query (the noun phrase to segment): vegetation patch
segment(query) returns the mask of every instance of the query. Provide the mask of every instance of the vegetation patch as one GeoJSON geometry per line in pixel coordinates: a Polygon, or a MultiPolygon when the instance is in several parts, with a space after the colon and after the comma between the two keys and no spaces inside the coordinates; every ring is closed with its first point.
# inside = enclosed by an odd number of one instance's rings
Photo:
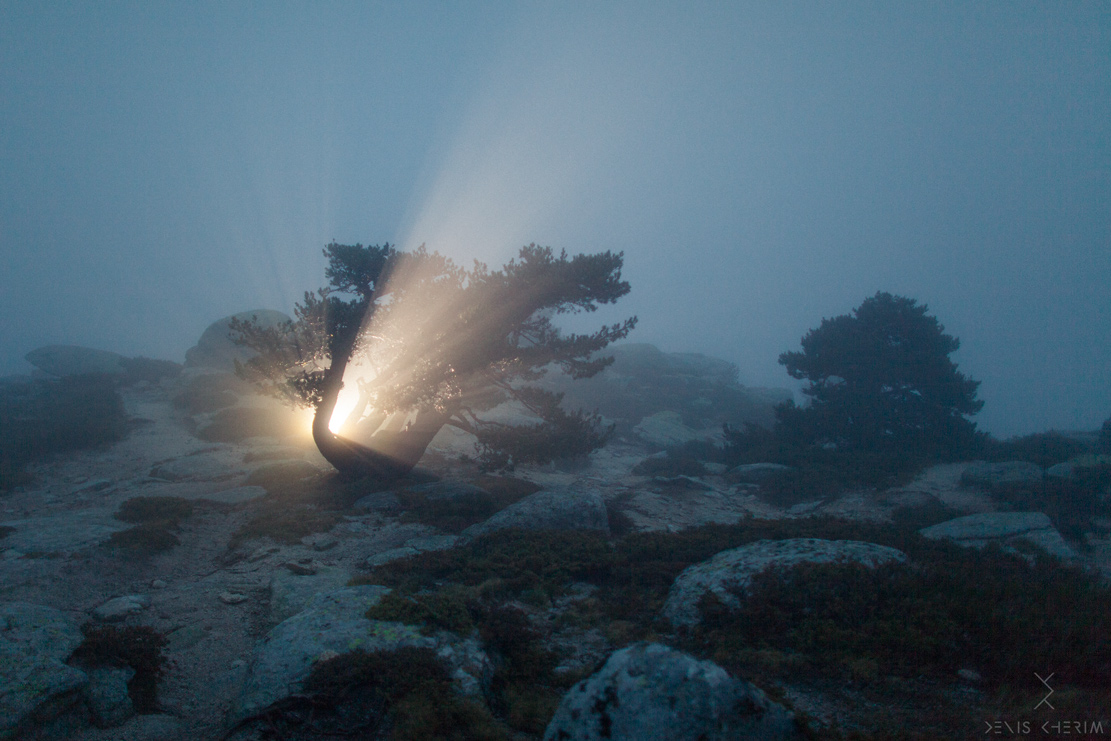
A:
{"type": "Polygon", "coordinates": [[[508,733],[479,701],[459,696],[454,690],[449,672],[432,649],[407,647],[391,652],[369,652],[359,649],[316,663],[304,685],[303,693],[267,711],[265,719],[274,737],[285,739],[312,739],[325,737],[387,738],[396,741],[451,739],[483,741],[506,741],[508,733]]]}
{"type": "Polygon", "coordinates": [[[148,626],[115,627],[87,624],[81,628],[85,638],[72,655],[71,662],[90,668],[98,666],[131,667],[136,673],[128,683],[128,691],[137,712],[142,713],[158,712],[157,688],[164,672],[166,660],[162,653],[167,641],[164,636],[148,626]]]}
{"type": "Polygon", "coordinates": [[[55,381],[38,380],[0,386],[0,491],[30,483],[31,477],[23,470],[26,464],[53,454],[111,444],[125,438],[129,428],[122,400],[111,377],[102,375],[69,376],[55,381]]]}
{"type": "Polygon", "coordinates": [[[576,581],[591,581],[607,569],[614,552],[605,536],[595,531],[540,531],[506,529],[486,535],[461,547],[442,551],[430,551],[380,566],[370,574],[356,578],[355,583],[382,584],[413,592],[449,583],[478,588],[481,597],[521,598],[542,604],[563,593],[568,585],[576,581]]]}
{"type": "Polygon", "coordinates": [[[252,516],[232,536],[228,548],[233,550],[246,541],[254,538],[269,537],[281,543],[295,544],[307,535],[328,531],[342,520],[342,513],[350,508],[352,502],[367,492],[357,482],[350,482],[335,474],[317,474],[311,477],[298,479],[274,477],[269,483],[266,496],[253,501],[249,505],[252,516]]]}
{"type": "Polygon", "coordinates": [[[475,624],[468,602],[473,603],[475,597],[474,590],[457,586],[449,586],[431,592],[408,595],[395,591],[383,596],[365,615],[370,620],[394,621],[420,626],[423,633],[430,634],[442,629],[466,636],[474,630],[475,624]]]}
{"type": "Polygon", "coordinates": [[[541,634],[533,628],[527,614],[520,607],[481,597],[479,588],[450,585],[436,590],[408,595],[395,591],[384,597],[366,615],[369,619],[397,621],[419,626],[425,634],[444,629],[466,636],[477,630],[496,667],[488,697],[492,711],[514,730],[541,735],[558,706],[563,691],[570,683],[557,681],[552,672],[559,657],[540,646],[541,634]]]}
{"type": "Polygon", "coordinates": [[[0,539],[7,537],[10,534],[16,531],[16,528],[10,526],[6,526],[0,525],[0,539]]]}
{"type": "Polygon", "coordinates": [[[121,504],[114,517],[124,522],[134,523],[171,522],[176,523],[192,515],[194,510],[194,502],[183,497],[136,497],[126,500],[121,504]]]}
{"type": "Polygon", "coordinates": [[[173,530],[164,523],[144,523],[128,529],[112,533],[108,542],[109,547],[117,548],[138,555],[151,555],[169,550],[181,543],[173,530]]]}
{"type": "Polygon", "coordinates": [[[178,497],[135,497],[123,502],[114,517],[125,522],[136,523],[135,527],[112,533],[108,542],[109,546],[119,548],[136,554],[149,555],[172,549],[181,543],[175,533],[181,521],[192,515],[194,510],[194,502],[178,497]]]}
{"type": "Polygon", "coordinates": [[[1023,556],[992,548],[981,551],[918,536],[919,523],[950,514],[927,505],[903,511],[898,526],[836,519],[746,520],[734,525],[714,525],[673,533],[633,533],[610,543],[596,533],[501,531],[449,551],[425,553],[380,567],[360,581],[397,587],[393,602],[383,601],[380,617],[465,631],[476,628],[497,668],[489,705],[496,716],[517,732],[541,734],[567,683],[551,672],[559,658],[548,651],[520,602],[546,606],[571,593],[575,582],[591,582],[598,590],[561,613],[557,622],[583,630],[599,629],[616,648],[638,640],[663,640],[719,664],[778,696],[786,687],[833,697],[853,708],[840,728],[810,730],[815,738],[899,738],[961,737],[982,729],[981,720],[1032,709],[1040,698],[1038,674],[1056,673],[1062,698],[1081,717],[1097,718],[1111,683],[1111,617],[1106,610],[1111,588],[1033,547],[1023,556]],[[800,537],[859,540],[897,548],[908,554],[908,563],[869,568],[843,564],[810,564],[761,574],[741,597],[741,609],[732,611],[710,596],[702,602],[704,622],[694,630],[673,634],[658,618],[673,581],[686,568],[725,550],[761,540],[800,537]],[[959,669],[979,674],[978,693],[959,693],[959,669]]]}

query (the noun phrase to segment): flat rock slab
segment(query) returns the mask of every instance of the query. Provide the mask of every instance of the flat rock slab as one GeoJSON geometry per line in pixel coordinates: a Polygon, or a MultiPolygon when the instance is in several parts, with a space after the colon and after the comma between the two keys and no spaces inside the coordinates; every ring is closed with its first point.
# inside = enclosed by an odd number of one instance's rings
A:
{"type": "Polygon", "coordinates": [[[60,377],[92,373],[122,375],[125,371],[123,362],[125,357],[113,352],[71,345],[48,345],[29,352],[25,357],[28,362],[47,373],[60,377]]]}
{"type": "Polygon", "coordinates": [[[109,510],[88,509],[20,520],[6,521],[0,524],[15,529],[3,539],[3,546],[7,549],[13,549],[24,554],[47,554],[70,553],[98,545],[108,540],[113,533],[126,529],[131,526],[115,519],[109,510]]]}
{"type": "Polygon", "coordinates": [[[1040,512],[997,512],[969,515],[944,522],[918,531],[925,537],[933,539],[950,539],[964,546],[982,548],[993,541],[1010,550],[1014,540],[1022,540],[1040,547],[1051,554],[1067,560],[1079,559],[1079,555],[1063,538],[1053,525],[1048,516],[1040,512]]]}
{"type": "Polygon", "coordinates": [[[466,539],[473,539],[494,531],[509,528],[560,530],[585,529],[609,532],[608,517],[604,501],[598,492],[567,487],[559,487],[538,491],[499,511],[485,521],[467,528],[461,535],[466,539]]]}
{"type": "Polygon", "coordinates": [[[288,570],[278,569],[273,572],[270,581],[270,602],[269,607],[271,621],[281,622],[304,610],[316,594],[335,591],[347,584],[351,577],[350,571],[334,567],[323,567],[311,575],[298,575],[288,570]]]}
{"type": "Polygon", "coordinates": [[[905,562],[907,555],[893,548],[859,541],[841,540],[836,541],[808,538],[765,540],[719,553],[708,560],[685,569],[674,581],[662,613],[675,626],[693,626],[702,619],[697,604],[707,592],[711,592],[724,604],[735,609],[741,607],[737,593],[743,593],[754,576],[770,568],[789,567],[803,563],[857,563],[870,567],[894,561],[905,562]]]}
{"type": "Polygon", "coordinates": [[[659,644],[639,643],[615,652],[598,672],[577,684],[565,694],[543,737],[545,741],[621,739],[668,739],[674,741],[723,741],[737,739],[752,739],[766,741],[797,738],[793,716],[750,683],[733,678],[720,666],[659,644]]]}
{"type": "Polygon", "coordinates": [[[1008,461],[1006,462],[976,462],[966,467],[961,477],[961,483],[968,486],[972,486],[993,491],[1009,487],[1035,485],[1041,482],[1043,478],[1043,469],[1035,464],[1027,461],[1008,461]]]}
{"type": "Polygon", "coordinates": [[[172,482],[191,481],[223,481],[246,473],[243,469],[232,464],[228,455],[197,454],[168,461],[153,467],[149,475],[153,478],[172,482]]]}
{"type": "Polygon", "coordinates": [[[19,728],[33,718],[37,721],[49,719],[51,709],[62,709],[78,699],[78,694],[89,680],[85,673],[64,663],[84,639],[78,625],[61,611],[45,606],[20,602],[0,603],[0,739],[14,738],[19,728]]]}

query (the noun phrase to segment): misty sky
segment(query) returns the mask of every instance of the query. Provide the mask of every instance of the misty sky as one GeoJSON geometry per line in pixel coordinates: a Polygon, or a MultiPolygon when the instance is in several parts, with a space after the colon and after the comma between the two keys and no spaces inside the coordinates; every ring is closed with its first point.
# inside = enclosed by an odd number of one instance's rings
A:
{"type": "Polygon", "coordinates": [[[963,343],[954,357],[963,372],[981,381],[979,425],[1000,437],[1050,429],[1095,429],[1111,411],[1111,2],[799,3],[161,2],[0,2],[0,374],[30,371],[22,355],[44,344],[76,344],[179,361],[211,320],[255,307],[285,309],[324,282],[321,249],[328,241],[427,245],[467,264],[475,257],[498,266],[530,241],[577,253],[622,249],[632,294],[579,328],[637,313],[641,322],[631,338],[674,351],[699,351],[732,360],[747,385],[796,386],[776,360],[824,317],[847,313],[879,289],[917,298],[963,343]]]}

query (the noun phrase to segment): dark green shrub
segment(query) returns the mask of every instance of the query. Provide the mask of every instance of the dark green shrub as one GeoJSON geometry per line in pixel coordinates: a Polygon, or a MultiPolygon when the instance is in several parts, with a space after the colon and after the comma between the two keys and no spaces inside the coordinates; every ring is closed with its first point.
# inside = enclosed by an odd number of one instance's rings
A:
{"type": "Polygon", "coordinates": [[[166,660],[161,651],[167,642],[164,636],[148,626],[115,627],[86,624],[82,629],[84,640],[71,656],[71,661],[90,668],[97,666],[130,667],[136,672],[128,684],[128,691],[137,712],[142,713],[158,712],[157,687],[164,673],[166,660]]]}
{"type": "Polygon", "coordinates": [[[183,498],[169,496],[167,497],[136,497],[126,500],[121,504],[114,517],[124,522],[137,523],[171,521],[175,523],[192,515],[194,510],[195,502],[183,498]]]}
{"type": "Polygon", "coordinates": [[[38,380],[22,384],[6,384],[0,388],[0,488],[8,488],[29,482],[22,468],[28,463],[52,454],[111,444],[124,438],[129,430],[122,400],[116,389],[114,379],[104,375],[69,376],[55,381],[38,380]]]}
{"type": "Polygon", "coordinates": [[[981,457],[995,461],[1009,461],[1018,460],[1031,462],[1046,468],[1093,451],[1090,445],[1055,431],[1043,432],[1015,438],[1000,442],[992,440],[984,445],[981,457]]]}
{"type": "Polygon", "coordinates": [[[410,595],[395,591],[387,594],[365,614],[370,620],[395,621],[422,627],[422,632],[431,633],[441,629],[451,631],[466,637],[474,628],[474,622],[467,602],[473,600],[473,590],[457,587],[446,587],[435,591],[410,595]]]}
{"type": "Polygon", "coordinates": [[[604,535],[595,531],[535,531],[510,528],[485,535],[461,547],[443,551],[430,551],[380,566],[368,575],[355,579],[356,583],[369,583],[400,587],[412,592],[447,582],[480,588],[480,596],[518,596],[530,592],[552,596],[560,594],[571,582],[599,578],[609,567],[614,554],[604,535]]]}
{"type": "Polygon", "coordinates": [[[173,531],[175,524],[173,521],[156,521],[143,523],[129,529],[112,533],[107,544],[111,547],[118,548],[137,555],[151,555],[171,549],[181,543],[173,531]]]}
{"type": "Polygon", "coordinates": [[[852,564],[809,564],[764,572],[754,578],[741,598],[741,609],[733,612],[707,601],[702,640],[714,645],[719,658],[733,651],[772,649],[796,655],[812,670],[850,680],[845,671],[867,664],[875,667],[875,676],[917,677],[925,673],[943,680],[967,666],[975,667],[989,685],[1038,686],[1036,674],[1051,666],[1063,683],[1092,688],[1106,687],[1111,680],[1111,618],[1101,606],[1111,595],[1111,589],[1086,573],[1063,568],[1051,558],[1036,558],[1033,564],[997,549],[967,550],[949,544],[933,545],[921,543],[909,564],[889,564],[872,569],[852,564]]]}
{"type": "Polygon", "coordinates": [[[171,549],[181,543],[174,532],[182,520],[192,515],[195,502],[178,497],[135,497],[123,502],[114,517],[124,522],[137,523],[135,527],[111,534],[108,545],[141,555],[149,555],[171,549]]]}
{"type": "Polygon", "coordinates": [[[1111,454],[1111,417],[1108,417],[1103,423],[1100,430],[1097,446],[1097,452],[1101,454],[1111,454]]]}
{"type": "Polygon", "coordinates": [[[282,739],[304,739],[326,737],[386,738],[396,741],[444,739],[504,741],[508,735],[477,700],[461,697],[454,691],[449,673],[432,649],[405,647],[392,652],[369,652],[359,649],[316,663],[305,682],[302,696],[290,699],[264,713],[268,728],[282,739]]]}

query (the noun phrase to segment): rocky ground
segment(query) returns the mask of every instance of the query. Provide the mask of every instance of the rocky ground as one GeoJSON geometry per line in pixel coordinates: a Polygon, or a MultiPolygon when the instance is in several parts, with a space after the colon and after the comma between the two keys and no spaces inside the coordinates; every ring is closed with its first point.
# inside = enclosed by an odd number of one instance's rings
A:
{"type": "MultiPolygon", "coordinates": [[[[454,545],[459,536],[403,519],[395,508],[371,502],[346,514],[327,530],[290,545],[266,536],[233,541],[233,537],[265,504],[267,488],[251,483],[253,474],[281,462],[302,461],[282,475],[305,476],[329,470],[307,436],[255,437],[237,442],[207,442],[194,435],[204,416],[188,415],[170,403],[180,379],[123,389],[127,412],[135,426],[130,436],[108,449],[79,452],[32,465],[36,484],[0,497],[0,523],[7,533],[0,541],[0,603],[23,602],[57,609],[77,624],[147,625],[167,636],[168,667],[159,691],[160,714],[135,716],[117,727],[98,729],[71,713],[40,727],[41,736],[83,741],[220,738],[244,693],[244,682],[258,658],[258,644],[278,623],[302,611],[314,595],[341,587],[366,567],[410,554],[454,545]],[[109,546],[111,535],[131,527],[113,516],[131,498],[168,496],[196,501],[199,507],[178,526],[179,546],[144,557],[109,546]]],[[[782,508],[765,502],[755,485],[738,484],[721,470],[695,478],[653,478],[630,473],[650,450],[631,436],[618,440],[572,470],[549,467],[519,470],[514,474],[543,488],[594,492],[634,530],[678,531],[709,523],[733,523],[744,517],[785,518],[823,514],[882,521],[898,508],[935,502],[962,514],[990,513],[997,508],[990,496],[959,484],[966,463],[933,467],[908,486],[884,492],[857,492],[782,508]]],[[[446,480],[469,480],[478,474],[442,450],[433,450],[424,461],[428,473],[446,480]]],[[[1064,553],[1111,575],[1111,546],[1095,538],[1082,556],[1057,536],[1064,553]]],[[[597,634],[569,637],[587,667],[616,648],[597,634]]],[[[794,699],[817,715],[835,716],[835,710],[801,696],[794,699]]],[[[1026,523],[1006,537],[1043,526],[1026,523]]]]}

